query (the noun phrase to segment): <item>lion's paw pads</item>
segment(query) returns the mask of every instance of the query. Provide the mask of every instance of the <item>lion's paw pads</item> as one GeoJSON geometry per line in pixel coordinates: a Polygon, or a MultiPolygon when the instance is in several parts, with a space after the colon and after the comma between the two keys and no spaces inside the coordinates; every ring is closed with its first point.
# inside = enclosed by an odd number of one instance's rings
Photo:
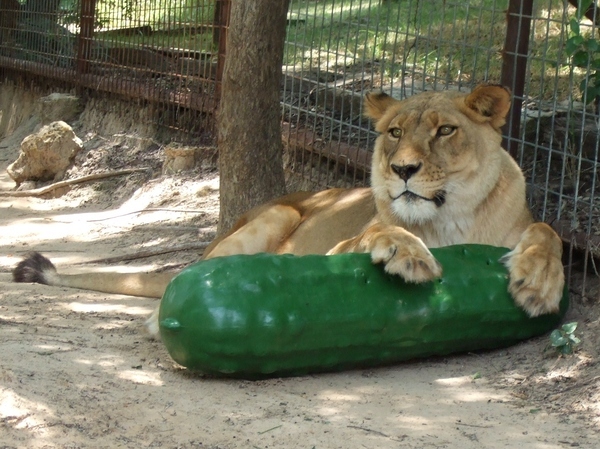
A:
{"type": "Polygon", "coordinates": [[[528,257],[527,253],[508,256],[504,261],[509,269],[509,291],[517,304],[525,310],[531,317],[558,312],[564,288],[564,271],[561,261],[555,257],[528,257]]]}

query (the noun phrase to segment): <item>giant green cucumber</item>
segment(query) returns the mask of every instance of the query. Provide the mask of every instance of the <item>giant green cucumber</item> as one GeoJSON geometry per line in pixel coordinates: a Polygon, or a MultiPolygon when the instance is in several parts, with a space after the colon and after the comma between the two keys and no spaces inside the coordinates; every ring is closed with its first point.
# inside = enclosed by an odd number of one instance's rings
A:
{"type": "Polygon", "coordinates": [[[507,270],[498,261],[507,249],[479,245],[459,245],[431,250],[444,268],[443,278],[420,285],[404,283],[399,277],[386,274],[381,266],[373,265],[368,254],[345,254],[333,256],[245,255],[211,259],[186,268],[171,281],[161,301],[159,319],[161,338],[173,359],[187,368],[214,375],[253,378],[294,375],[394,363],[412,358],[466,351],[504,347],[551,330],[559,323],[568,306],[566,288],[560,313],[531,318],[515,305],[507,290],[507,270]]]}

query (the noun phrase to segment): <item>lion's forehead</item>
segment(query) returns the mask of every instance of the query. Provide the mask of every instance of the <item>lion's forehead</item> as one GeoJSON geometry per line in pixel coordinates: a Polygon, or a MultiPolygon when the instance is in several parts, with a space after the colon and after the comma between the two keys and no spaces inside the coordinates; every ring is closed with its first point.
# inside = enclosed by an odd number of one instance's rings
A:
{"type": "Polygon", "coordinates": [[[396,115],[390,121],[390,127],[398,126],[406,129],[423,127],[434,128],[444,125],[458,125],[462,120],[466,118],[460,109],[456,104],[453,97],[443,96],[433,96],[425,101],[417,101],[411,102],[410,98],[404,102],[403,107],[396,111],[396,115]]]}

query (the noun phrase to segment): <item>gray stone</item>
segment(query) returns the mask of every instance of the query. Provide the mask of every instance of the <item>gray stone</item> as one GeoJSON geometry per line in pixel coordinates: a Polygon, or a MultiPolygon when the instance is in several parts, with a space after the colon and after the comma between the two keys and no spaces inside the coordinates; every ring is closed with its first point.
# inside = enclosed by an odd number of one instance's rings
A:
{"type": "Polygon", "coordinates": [[[82,149],[82,141],[75,134],[70,126],[62,121],[56,121],[42,128],[37,132],[26,137],[21,144],[21,151],[18,159],[7,168],[8,175],[19,185],[25,181],[36,181],[61,180],[76,154],[82,149]]]}

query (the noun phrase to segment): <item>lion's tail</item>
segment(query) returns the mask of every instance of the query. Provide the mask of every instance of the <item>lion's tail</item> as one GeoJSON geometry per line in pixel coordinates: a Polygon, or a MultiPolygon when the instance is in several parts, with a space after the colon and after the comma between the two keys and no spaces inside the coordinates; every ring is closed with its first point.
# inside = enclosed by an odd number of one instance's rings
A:
{"type": "Polygon", "coordinates": [[[17,265],[12,272],[14,282],[27,283],[36,283],[50,285],[55,285],[55,278],[57,275],[57,270],[51,261],[38,252],[31,252],[21,261],[17,265]]]}
{"type": "Polygon", "coordinates": [[[156,298],[161,298],[169,282],[176,273],[167,272],[155,273],[126,273],[104,272],[94,272],[82,274],[59,274],[50,260],[39,253],[31,252],[12,271],[14,282],[39,283],[54,286],[77,288],[102,292],[156,298]]]}

